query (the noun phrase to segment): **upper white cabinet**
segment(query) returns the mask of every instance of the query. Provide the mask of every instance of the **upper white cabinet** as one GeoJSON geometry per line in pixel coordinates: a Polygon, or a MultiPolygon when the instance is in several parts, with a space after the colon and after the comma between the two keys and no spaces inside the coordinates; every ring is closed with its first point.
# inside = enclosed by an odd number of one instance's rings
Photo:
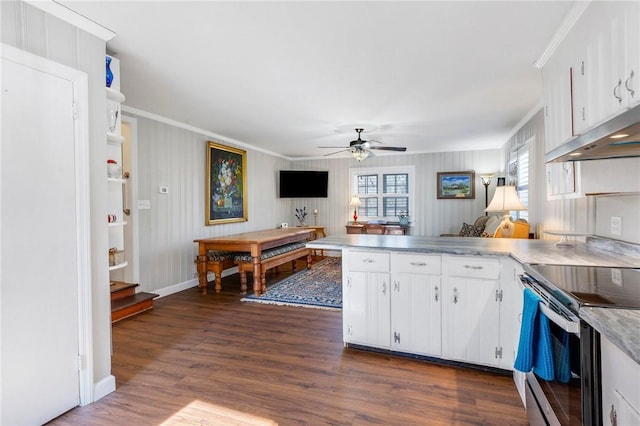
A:
{"type": "Polygon", "coordinates": [[[640,79],[638,75],[640,67],[640,2],[591,2],[553,54],[543,68],[543,81],[544,87],[546,152],[551,151],[573,137],[637,104],[639,97],[640,79]]]}

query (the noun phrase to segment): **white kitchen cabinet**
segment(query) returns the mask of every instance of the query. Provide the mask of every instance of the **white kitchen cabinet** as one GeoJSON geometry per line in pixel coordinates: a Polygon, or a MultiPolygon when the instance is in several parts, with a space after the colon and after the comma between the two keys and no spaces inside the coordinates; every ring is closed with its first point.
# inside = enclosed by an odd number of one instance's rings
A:
{"type": "Polygon", "coordinates": [[[603,424],[613,426],[640,425],[640,366],[609,340],[605,336],[601,336],[602,408],[603,424]]]}
{"type": "Polygon", "coordinates": [[[640,78],[638,74],[640,67],[640,3],[636,1],[626,2],[591,2],[543,67],[543,93],[545,109],[545,152],[549,152],[572,138],[638,104],[640,96],[638,92],[640,78]]]}
{"type": "Polygon", "coordinates": [[[441,273],[441,256],[437,255],[398,253],[391,253],[392,288],[391,297],[391,327],[392,337],[391,346],[393,350],[397,351],[438,357],[442,356],[441,345],[441,300],[442,296],[441,273]]]}
{"type": "Polygon", "coordinates": [[[444,256],[443,261],[444,266],[442,318],[443,338],[443,358],[490,366],[500,366],[501,349],[499,340],[500,326],[499,321],[500,303],[500,260],[495,258],[456,256],[444,256]]]}
{"type": "Polygon", "coordinates": [[[577,195],[580,191],[580,164],[575,162],[564,162],[562,163],[546,163],[546,170],[547,199],[568,198],[577,195]]]}
{"type": "Polygon", "coordinates": [[[345,343],[351,343],[386,349],[390,348],[391,332],[390,280],[389,269],[389,252],[357,251],[346,251],[343,255],[343,284],[343,339],[345,343]]]}
{"type": "Polygon", "coordinates": [[[501,258],[501,279],[502,301],[500,311],[500,345],[503,349],[502,356],[500,363],[501,368],[513,370],[513,378],[522,401],[525,405],[525,373],[513,369],[518,349],[522,320],[523,302],[523,295],[524,287],[520,282],[519,277],[523,272],[523,268],[520,263],[509,257],[501,258]]]}

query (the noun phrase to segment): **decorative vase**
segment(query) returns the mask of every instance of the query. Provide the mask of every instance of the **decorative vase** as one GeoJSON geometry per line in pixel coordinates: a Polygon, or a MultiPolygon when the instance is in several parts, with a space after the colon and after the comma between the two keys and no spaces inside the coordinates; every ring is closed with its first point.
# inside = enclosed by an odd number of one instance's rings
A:
{"type": "Polygon", "coordinates": [[[110,63],[111,65],[112,58],[108,56],[106,56],[106,87],[110,87],[113,81],[114,76],[110,68],[110,63]]]}
{"type": "Polygon", "coordinates": [[[409,217],[407,216],[403,217],[401,217],[399,218],[399,222],[400,226],[408,226],[409,222],[409,217]]]}

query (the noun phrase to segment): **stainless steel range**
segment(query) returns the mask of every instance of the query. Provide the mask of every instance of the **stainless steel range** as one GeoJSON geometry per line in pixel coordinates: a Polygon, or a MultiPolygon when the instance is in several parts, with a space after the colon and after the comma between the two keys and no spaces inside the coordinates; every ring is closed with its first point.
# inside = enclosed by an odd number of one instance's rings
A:
{"type": "Polygon", "coordinates": [[[532,372],[527,373],[527,384],[526,388],[527,410],[530,424],[585,425],[602,425],[600,374],[600,336],[593,328],[579,318],[580,309],[585,306],[624,309],[640,309],[640,269],[604,267],[535,264],[523,266],[525,272],[521,278],[522,284],[536,293],[540,298],[539,309],[549,318],[552,330],[559,330],[568,334],[568,348],[570,355],[571,378],[567,384],[556,381],[546,381],[538,377],[532,372]]]}

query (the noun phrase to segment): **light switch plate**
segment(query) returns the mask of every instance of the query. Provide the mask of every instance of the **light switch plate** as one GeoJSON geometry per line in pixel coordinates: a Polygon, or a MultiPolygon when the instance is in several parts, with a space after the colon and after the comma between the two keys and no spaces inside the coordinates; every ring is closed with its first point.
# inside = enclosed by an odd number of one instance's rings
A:
{"type": "Polygon", "coordinates": [[[169,190],[168,187],[160,186],[159,189],[159,193],[162,194],[168,194],[169,190]]]}
{"type": "Polygon", "coordinates": [[[622,234],[622,218],[613,216],[611,218],[611,234],[614,235],[621,236],[622,234]]]}

